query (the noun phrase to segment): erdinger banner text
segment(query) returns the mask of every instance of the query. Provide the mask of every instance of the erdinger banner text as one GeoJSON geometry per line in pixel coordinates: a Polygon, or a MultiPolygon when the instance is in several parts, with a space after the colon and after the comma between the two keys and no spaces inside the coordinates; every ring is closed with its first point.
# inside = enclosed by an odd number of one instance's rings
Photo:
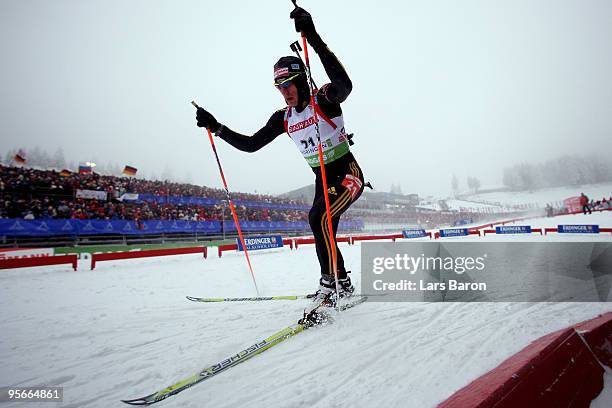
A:
{"type": "MultiPolygon", "coordinates": [[[[281,235],[271,235],[269,236],[245,237],[244,240],[248,251],[255,250],[275,248],[283,247],[283,240],[281,235]]],[[[242,244],[239,239],[236,239],[238,246],[238,251],[243,251],[242,244]]]]}

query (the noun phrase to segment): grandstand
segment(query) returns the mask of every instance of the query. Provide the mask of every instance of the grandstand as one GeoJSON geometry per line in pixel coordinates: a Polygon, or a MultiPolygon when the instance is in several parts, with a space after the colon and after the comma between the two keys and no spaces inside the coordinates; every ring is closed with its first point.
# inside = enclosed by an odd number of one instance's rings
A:
{"type": "MultiPolygon", "coordinates": [[[[3,246],[73,245],[111,243],[134,243],[178,241],[205,241],[235,237],[236,229],[228,208],[224,190],[187,184],[103,175],[95,173],[64,175],[58,171],[0,165],[0,233],[3,246]]],[[[309,206],[306,202],[264,195],[235,192],[232,196],[243,231],[247,233],[268,233],[273,232],[300,235],[309,234],[308,214],[309,206]]],[[[343,231],[359,231],[364,225],[346,216],[340,226],[343,231]]]]}
{"type": "MultiPolygon", "coordinates": [[[[206,241],[232,238],[236,237],[236,229],[229,210],[225,190],[189,184],[104,175],[93,172],[85,174],[59,172],[55,170],[0,165],[0,233],[2,246],[66,246],[111,243],[129,244],[206,241]]],[[[359,200],[343,217],[340,226],[340,233],[387,231],[413,227],[431,228],[494,220],[500,217],[519,214],[500,211],[429,206],[415,194],[406,195],[366,191],[359,200]]],[[[233,192],[232,196],[243,231],[248,234],[279,233],[296,236],[309,234],[308,213],[314,192],[314,186],[307,186],[278,197],[267,195],[233,192]]]]}

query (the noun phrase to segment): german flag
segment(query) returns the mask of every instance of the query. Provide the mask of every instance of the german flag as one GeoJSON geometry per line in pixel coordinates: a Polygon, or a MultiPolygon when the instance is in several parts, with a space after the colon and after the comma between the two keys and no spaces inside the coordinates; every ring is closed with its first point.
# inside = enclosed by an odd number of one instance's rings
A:
{"type": "Polygon", "coordinates": [[[65,169],[64,169],[58,174],[63,177],[68,177],[72,174],[69,170],[65,169]]]}
{"type": "Polygon", "coordinates": [[[123,174],[124,174],[128,176],[135,176],[137,172],[137,168],[127,165],[124,167],[123,174]]]}

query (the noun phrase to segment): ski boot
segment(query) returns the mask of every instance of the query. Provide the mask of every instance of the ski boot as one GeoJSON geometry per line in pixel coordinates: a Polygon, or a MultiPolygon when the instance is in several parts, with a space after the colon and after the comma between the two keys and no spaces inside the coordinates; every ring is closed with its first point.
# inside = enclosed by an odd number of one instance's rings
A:
{"type": "Polygon", "coordinates": [[[339,295],[340,299],[350,297],[354,294],[355,289],[353,285],[348,274],[351,271],[347,271],[345,276],[344,278],[340,278],[338,279],[339,291],[339,295]]]}
{"type": "Polygon", "coordinates": [[[308,327],[324,323],[330,319],[329,308],[336,308],[339,299],[344,299],[353,295],[354,288],[348,276],[338,280],[338,293],[336,293],[335,277],[331,275],[323,275],[320,279],[320,284],[318,289],[314,296],[312,304],[305,309],[303,318],[298,321],[298,323],[307,325],[308,327]]]}

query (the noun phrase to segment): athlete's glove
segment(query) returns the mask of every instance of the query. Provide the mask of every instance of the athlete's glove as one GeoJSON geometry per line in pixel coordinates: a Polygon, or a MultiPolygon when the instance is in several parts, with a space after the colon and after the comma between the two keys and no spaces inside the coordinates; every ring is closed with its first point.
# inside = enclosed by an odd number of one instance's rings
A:
{"type": "Polygon", "coordinates": [[[300,7],[296,7],[290,14],[290,18],[294,19],[295,26],[296,32],[302,32],[307,39],[311,34],[316,34],[316,32],[312,18],[310,14],[305,10],[300,7]]]}
{"type": "Polygon", "coordinates": [[[218,122],[214,117],[214,116],[204,109],[198,106],[196,117],[197,121],[197,127],[203,127],[207,128],[212,132],[216,132],[220,128],[220,124],[218,122]]]}

